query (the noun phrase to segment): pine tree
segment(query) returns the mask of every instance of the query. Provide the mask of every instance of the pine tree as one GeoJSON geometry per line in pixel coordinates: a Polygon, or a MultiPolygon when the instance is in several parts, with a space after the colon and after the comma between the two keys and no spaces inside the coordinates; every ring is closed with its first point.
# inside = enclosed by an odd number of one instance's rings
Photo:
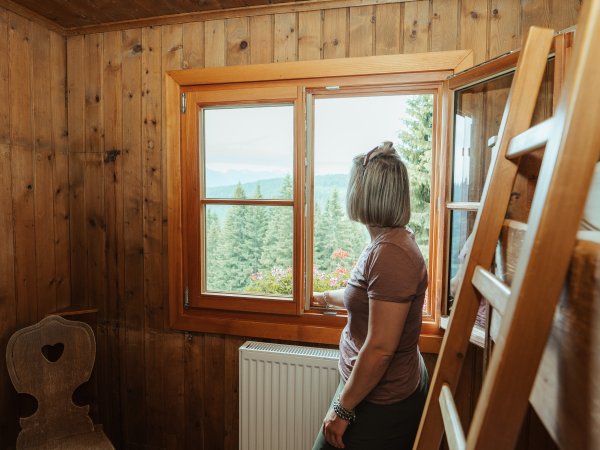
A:
{"type": "MultiPolygon", "coordinates": [[[[261,267],[260,263],[269,220],[269,216],[266,207],[262,206],[249,206],[247,212],[247,217],[245,234],[248,238],[244,244],[248,257],[249,269],[252,274],[260,271],[261,267]]],[[[258,184],[253,198],[258,199],[263,198],[260,185],[258,184]]]]}
{"type": "Polygon", "coordinates": [[[216,213],[208,210],[206,216],[206,255],[207,269],[206,273],[207,279],[207,288],[211,291],[216,291],[224,289],[219,282],[220,274],[222,270],[221,258],[220,258],[222,242],[221,235],[222,234],[219,219],[216,213]]]}
{"type": "MultiPolygon", "coordinates": [[[[272,208],[265,235],[264,242],[264,249],[260,261],[263,271],[268,273],[275,268],[281,268],[286,269],[292,265],[293,251],[293,213],[292,208],[285,206],[277,206],[272,208]]],[[[280,193],[280,198],[292,198],[292,181],[290,175],[285,176],[280,193]]]]}
{"type": "Polygon", "coordinates": [[[403,122],[404,128],[399,134],[399,142],[397,147],[407,166],[410,182],[411,206],[412,210],[410,226],[413,230],[417,241],[425,258],[428,258],[430,195],[433,110],[433,97],[429,95],[411,96],[407,103],[407,117],[403,122]]]}
{"type": "MultiPolygon", "coordinates": [[[[241,291],[248,285],[250,278],[250,264],[251,256],[248,251],[247,242],[249,237],[247,224],[248,216],[248,206],[244,205],[233,205],[228,211],[225,220],[222,233],[222,246],[221,263],[222,269],[219,275],[217,283],[226,291],[241,291]]],[[[245,199],[246,195],[241,183],[238,183],[234,191],[234,198],[245,199]]]]}

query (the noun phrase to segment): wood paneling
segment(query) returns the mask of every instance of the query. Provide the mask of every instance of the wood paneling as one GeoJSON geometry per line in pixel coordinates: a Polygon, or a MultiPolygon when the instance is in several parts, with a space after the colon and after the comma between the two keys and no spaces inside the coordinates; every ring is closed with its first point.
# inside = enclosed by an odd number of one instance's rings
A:
{"type": "Polygon", "coordinates": [[[19,429],[16,414],[19,409],[17,397],[7,374],[4,355],[8,338],[18,328],[32,324],[45,315],[71,303],[70,260],[68,164],[66,149],[66,51],[64,38],[38,24],[0,8],[0,101],[2,105],[0,116],[0,449],[14,444],[19,429]]]}
{"type": "MultiPolygon", "coordinates": [[[[167,202],[164,71],[184,67],[211,67],[236,64],[346,57],[352,55],[474,48],[477,62],[518,45],[527,25],[538,24],[562,27],[573,23],[580,1],[534,0],[523,1],[423,0],[347,7],[331,1],[320,10],[303,5],[296,10],[237,13],[212,20],[105,32],[65,38],[39,28],[19,16],[0,9],[0,101],[9,106],[0,110],[0,264],[0,353],[15,327],[37,319],[43,311],[69,304],[98,306],[98,351],[99,415],[107,433],[118,448],[194,448],[215,450],[237,448],[237,350],[243,338],[208,334],[185,334],[167,329],[166,216],[167,202]],[[54,264],[41,259],[50,244],[46,231],[53,239],[54,264]],[[38,86],[38,75],[49,70],[51,75],[38,86]],[[64,96],[68,94],[68,118],[64,96]]],[[[18,429],[14,394],[0,366],[0,448],[13,443],[18,429]]],[[[475,373],[468,382],[461,408],[468,409],[478,379],[475,373]]],[[[141,11],[141,2],[135,1],[128,6],[141,11]]]]}

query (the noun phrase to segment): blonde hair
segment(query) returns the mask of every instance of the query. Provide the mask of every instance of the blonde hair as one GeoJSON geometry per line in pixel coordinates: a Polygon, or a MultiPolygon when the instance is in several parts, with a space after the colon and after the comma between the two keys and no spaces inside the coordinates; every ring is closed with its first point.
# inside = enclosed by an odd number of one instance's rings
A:
{"type": "Polygon", "coordinates": [[[357,221],[369,226],[384,227],[401,227],[407,225],[410,219],[410,204],[409,181],[407,169],[394,148],[392,142],[387,141],[367,153],[354,157],[347,192],[347,213],[350,219],[357,221]]]}

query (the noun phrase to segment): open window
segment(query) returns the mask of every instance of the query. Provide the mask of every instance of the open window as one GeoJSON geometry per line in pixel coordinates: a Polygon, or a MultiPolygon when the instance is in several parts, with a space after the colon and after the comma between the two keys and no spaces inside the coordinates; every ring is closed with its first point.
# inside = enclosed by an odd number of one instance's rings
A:
{"type": "Polygon", "coordinates": [[[431,281],[424,312],[423,343],[424,351],[436,351],[440,343],[438,328],[443,276],[439,275],[441,246],[430,242],[430,236],[441,236],[440,188],[445,185],[445,172],[432,169],[443,166],[442,105],[445,101],[444,84],[449,75],[469,65],[470,54],[467,50],[416,55],[404,55],[177,71],[167,74],[169,186],[169,256],[171,325],[179,329],[336,344],[346,319],[344,311],[328,312],[311,303],[312,292],[343,286],[369,237],[365,227],[346,219],[345,196],[352,156],[365,152],[386,139],[395,143],[411,174],[412,219],[410,225],[428,264],[431,281]]]}
{"type": "MultiPolygon", "coordinates": [[[[451,142],[447,177],[448,183],[444,213],[446,222],[444,267],[445,275],[442,314],[449,314],[459,281],[459,270],[469,244],[468,239],[473,228],[482,193],[512,81],[519,54],[517,50],[467,70],[449,79],[450,103],[449,142],[451,142]]],[[[573,36],[571,32],[557,34],[554,40],[553,49],[549,56],[533,119],[532,125],[541,122],[553,114],[555,100],[558,99],[573,36]]],[[[522,157],[508,212],[506,217],[526,223],[541,161],[540,151],[522,157]]],[[[483,347],[485,335],[483,329],[487,323],[486,317],[490,313],[482,308],[478,316],[477,325],[471,340],[483,347]]]]}

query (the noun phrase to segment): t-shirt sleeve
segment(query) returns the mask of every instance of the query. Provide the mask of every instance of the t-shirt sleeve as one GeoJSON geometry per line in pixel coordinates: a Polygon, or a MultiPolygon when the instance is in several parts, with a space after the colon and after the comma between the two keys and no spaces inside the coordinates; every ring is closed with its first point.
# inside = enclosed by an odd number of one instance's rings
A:
{"type": "Polygon", "coordinates": [[[412,257],[405,250],[393,244],[383,243],[373,250],[370,259],[367,263],[366,279],[367,283],[367,292],[369,300],[378,300],[394,302],[410,302],[424,290],[423,286],[425,275],[425,267],[423,259],[412,257]]]}

